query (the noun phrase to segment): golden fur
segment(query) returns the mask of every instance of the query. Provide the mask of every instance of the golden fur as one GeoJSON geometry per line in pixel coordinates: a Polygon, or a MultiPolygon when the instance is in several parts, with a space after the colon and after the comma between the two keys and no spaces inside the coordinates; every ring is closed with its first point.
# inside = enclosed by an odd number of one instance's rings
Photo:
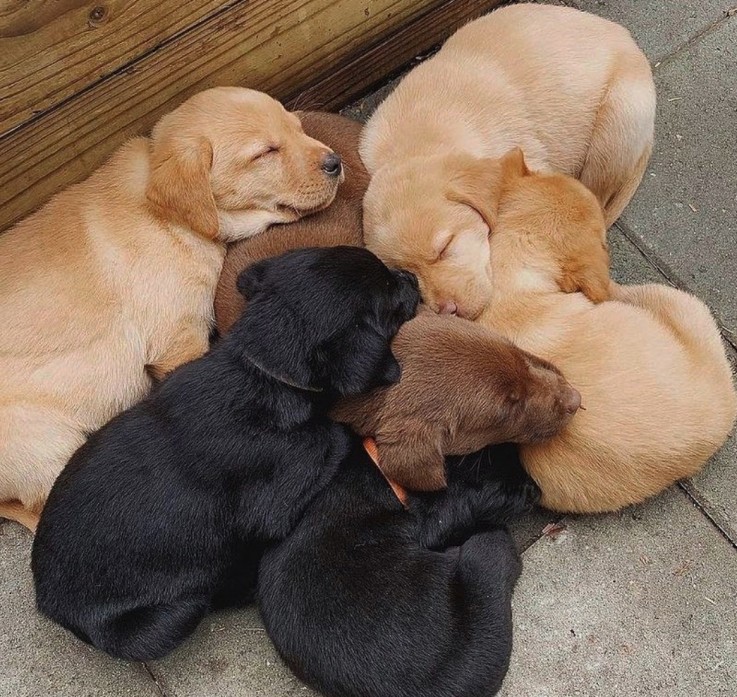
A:
{"type": "Polygon", "coordinates": [[[345,182],[340,186],[333,202],[325,209],[292,223],[269,230],[267,234],[242,240],[229,245],[215,296],[215,312],[217,328],[220,333],[226,333],[245,308],[245,300],[235,286],[238,273],[259,260],[276,256],[290,250],[311,246],[333,246],[344,245],[363,246],[362,225],[362,201],[368,182],[368,175],[358,155],[358,142],[362,124],[336,114],[320,112],[300,112],[299,117],[306,134],[326,144],[341,156],[345,173],[345,182]]]}
{"type": "Polygon", "coordinates": [[[533,169],[562,172],[577,177],[593,191],[604,208],[607,227],[620,215],[640,182],[652,148],[655,108],[655,90],[648,61],[624,28],[596,16],[565,7],[531,4],[507,6],[466,25],[448,40],[437,55],[413,69],[379,107],[363,131],[360,153],[372,178],[364,203],[366,245],[391,265],[409,269],[418,276],[424,300],[436,311],[454,312],[473,319],[490,299],[488,234],[496,222],[487,197],[498,174],[497,159],[517,145],[523,149],[533,169]]]}
{"type": "Polygon", "coordinates": [[[556,364],[581,395],[583,408],[560,434],[542,443],[521,446],[523,464],[543,491],[542,504],[559,512],[610,512],[653,495],[680,479],[694,475],[724,442],[733,426],[737,405],[733,378],[717,326],[705,304],[691,295],[664,285],[620,286],[609,280],[605,222],[596,198],[580,183],[562,175],[529,174],[519,150],[507,156],[507,176],[500,198],[497,226],[491,238],[492,301],[478,321],[508,337],[522,348],[556,364]]]}
{"type": "Polygon", "coordinates": [[[329,148],[305,135],[297,119],[267,95],[241,88],[217,88],[196,95],[158,122],[150,138],[136,138],[122,147],[86,181],[69,188],[0,237],[0,443],[0,514],[33,528],[51,486],[62,467],[87,436],[148,392],[152,376],[161,377],[182,363],[200,356],[208,347],[214,293],[225,250],[223,242],[256,234],[272,223],[293,221],[303,214],[330,204],[339,181],[320,170],[329,148]]]}

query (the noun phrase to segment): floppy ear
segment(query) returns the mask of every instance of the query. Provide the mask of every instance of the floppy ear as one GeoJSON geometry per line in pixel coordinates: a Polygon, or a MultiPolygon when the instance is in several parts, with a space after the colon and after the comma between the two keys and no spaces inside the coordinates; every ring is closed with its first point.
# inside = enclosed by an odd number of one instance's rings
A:
{"type": "Polygon", "coordinates": [[[516,147],[500,159],[494,158],[474,158],[464,157],[456,164],[457,170],[451,179],[446,196],[448,200],[468,205],[479,213],[491,231],[496,224],[500,198],[504,187],[511,179],[529,174],[521,148],[516,147]]]}
{"type": "Polygon", "coordinates": [[[398,382],[401,376],[401,369],[391,350],[389,340],[368,323],[361,322],[347,330],[351,333],[347,340],[345,336],[336,338],[323,349],[321,359],[325,372],[329,375],[328,379],[334,389],[343,397],[361,394],[378,387],[387,386],[398,382]]]}
{"type": "Polygon", "coordinates": [[[150,173],[146,191],[146,197],[164,218],[190,229],[205,237],[215,238],[219,230],[217,210],[209,180],[212,161],[212,147],[205,138],[191,139],[169,137],[153,142],[150,164],[150,173]]]}
{"type": "Polygon", "coordinates": [[[563,261],[559,285],[564,292],[581,292],[594,303],[599,303],[610,299],[609,255],[604,243],[594,240],[589,249],[579,252],[574,260],[563,261]]]}
{"type": "Polygon", "coordinates": [[[257,291],[261,288],[266,269],[269,261],[267,258],[253,264],[239,273],[236,283],[236,287],[246,300],[250,300],[257,291]]]}
{"type": "MultiPolygon", "coordinates": [[[[231,332],[237,331],[239,335],[238,345],[242,351],[244,361],[254,364],[272,377],[278,379],[287,384],[304,389],[320,391],[322,386],[316,383],[317,379],[310,365],[310,358],[305,337],[309,337],[309,331],[298,314],[294,313],[278,294],[274,293],[254,291],[254,295],[248,296],[248,303],[245,314],[231,332]]],[[[247,279],[254,266],[241,275],[247,279]]],[[[255,275],[259,276],[263,272],[256,268],[255,275]]]]}
{"type": "Polygon", "coordinates": [[[418,491],[434,491],[443,489],[447,486],[444,455],[442,451],[443,445],[442,433],[439,427],[427,421],[416,418],[402,418],[393,420],[399,422],[387,427],[381,425],[375,436],[381,469],[389,479],[411,490],[418,491]]]}

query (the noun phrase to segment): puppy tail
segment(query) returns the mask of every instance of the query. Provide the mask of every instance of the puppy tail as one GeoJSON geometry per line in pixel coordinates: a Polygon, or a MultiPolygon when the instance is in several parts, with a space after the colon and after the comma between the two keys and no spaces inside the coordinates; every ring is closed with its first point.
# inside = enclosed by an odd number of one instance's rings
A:
{"type": "Polygon", "coordinates": [[[187,600],[174,603],[164,603],[136,608],[123,612],[101,624],[86,637],[75,632],[79,638],[115,657],[127,660],[140,662],[160,659],[176,648],[192,633],[209,609],[209,604],[200,600],[187,600]]]}

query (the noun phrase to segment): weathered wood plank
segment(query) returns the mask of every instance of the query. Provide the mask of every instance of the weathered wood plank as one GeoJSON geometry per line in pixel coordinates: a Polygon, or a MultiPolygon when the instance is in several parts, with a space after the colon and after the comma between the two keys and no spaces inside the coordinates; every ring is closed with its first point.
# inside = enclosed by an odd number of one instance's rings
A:
{"type": "Polygon", "coordinates": [[[226,4],[218,0],[160,0],[143,2],[139,0],[11,0],[0,4],[0,134],[19,126],[36,114],[48,109],[94,83],[101,78],[156,47],[179,32],[223,9],[226,4]]]}
{"type": "Polygon", "coordinates": [[[195,92],[219,84],[245,84],[284,98],[317,78],[322,70],[352,54],[355,50],[380,38],[429,7],[442,5],[442,0],[254,0],[233,4],[228,10],[195,27],[167,45],[38,117],[35,121],[0,138],[0,229],[31,211],[53,193],[90,173],[126,138],[148,130],[158,118],[195,92]]]}
{"type": "Polygon", "coordinates": [[[313,105],[325,110],[335,110],[345,106],[347,102],[366,93],[410,63],[412,59],[436,46],[466,23],[488,12],[509,0],[447,0],[441,7],[429,9],[414,20],[400,27],[388,37],[360,51],[334,70],[327,71],[324,76],[301,91],[296,101],[300,107],[306,109],[313,105]]]}

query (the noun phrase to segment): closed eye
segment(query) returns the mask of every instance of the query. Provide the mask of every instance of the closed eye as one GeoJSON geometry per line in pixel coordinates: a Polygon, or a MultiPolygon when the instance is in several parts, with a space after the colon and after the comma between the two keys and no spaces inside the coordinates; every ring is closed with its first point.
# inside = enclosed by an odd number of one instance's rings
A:
{"type": "Polygon", "coordinates": [[[279,147],[275,145],[270,145],[265,147],[255,155],[252,158],[252,162],[270,154],[276,153],[279,151],[279,147]]]}
{"type": "Polygon", "coordinates": [[[452,236],[448,238],[448,239],[444,246],[440,249],[436,258],[436,261],[440,261],[442,259],[447,256],[447,255],[450,250],[451,245],[455,238],[452,236]]]}

